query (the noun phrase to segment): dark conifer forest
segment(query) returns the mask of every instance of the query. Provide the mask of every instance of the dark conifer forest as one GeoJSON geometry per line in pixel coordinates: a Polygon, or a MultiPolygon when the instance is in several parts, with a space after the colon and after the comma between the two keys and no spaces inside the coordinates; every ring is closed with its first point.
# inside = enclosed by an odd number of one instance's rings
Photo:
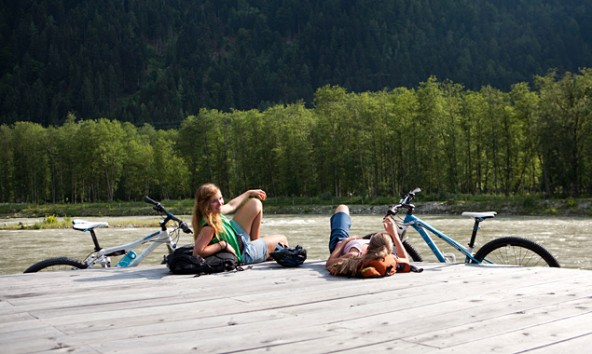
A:
{"type": "Polygon", "coordinates": [[[318,1],[296,0],[215,0],[195,1],[173,0],[105,0],[97,1],[55,0],[0,0],[0,120],[5,123],[26,120],[46,125],[63,123],[68,113],[88,119],[105,117],[136,123],[150,123],[159,128],[176,127],[182,119],[204,108],[226,110],[264,109],[274,104],[304,102],[310,103],[316,89],[326,85],[337,85],[354,92],[375,91],[400,87],[416,87],[431,76],[461,84],[468,89],[477,90],[486,84],[505,91],[517,82],[532,82],[535,75],[543,75],[551,69],[574,72],[592,65],[592,0],[395,0],[336,0],[318,1]]]}
{"type": "Polygon", "coordinates": [[[422,0],[370,1],[242,0],[238,1],[126,0],[0,0],[0,202],[85,202],[141,199],[144,194],[159,198],[191,198],[196,186],[207,181],[217,183],[227,195],[235,195],[249,188],[264,188],[270,195],[290,197],[397,196],[417,186],[432,195],[487,195],[563,197],[591,196],[592,185],[592,0],[422,0]]]}

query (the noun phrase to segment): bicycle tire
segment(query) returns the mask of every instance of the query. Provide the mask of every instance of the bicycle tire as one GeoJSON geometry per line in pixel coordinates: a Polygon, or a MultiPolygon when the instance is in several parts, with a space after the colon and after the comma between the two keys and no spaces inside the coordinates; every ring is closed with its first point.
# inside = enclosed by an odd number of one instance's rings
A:
{"type": "Polygon", "coordinates": [[[405,249],[407,253],[412,260],[416,262],[421,262],[424,260],[421,256],[408,240],[406,240],[402,242],[405,249]]]}
{"type": "Polygon", "coordinates": [[[64,257],[59,257],[55,258],[51,258],[43,260],[32,265],[25,270],[24,273],[32,273],[44,271],[54,271],[73,270],[86,269],[87,265],[75,259],[64,257]]]}
{"type": "Polygon", "coordinates": [[[539,244],[530,240],[518,237],[504,237],[490,241],[481,247],[475,255],[475,257],[479,262],[487,263],[533,267],[539,266],[560,267],[558,261],[554,258],[552,254],[539,244]]]}

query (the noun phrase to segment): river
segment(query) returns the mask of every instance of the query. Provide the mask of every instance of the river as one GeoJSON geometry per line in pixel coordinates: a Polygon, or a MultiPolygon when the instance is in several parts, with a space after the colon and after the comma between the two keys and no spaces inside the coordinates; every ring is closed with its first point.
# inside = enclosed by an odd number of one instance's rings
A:
{"type": "MultiPolygon", "coordinates": [[[[592,270],[592,218],[538,217],[499,217],[482,222],[477,244],[482,244],[491,239],[503,236],[521,236],[540,243],[556,257],[562,267],[586,269],[592,270]]],[[[85,257],[93,249],[90,234],[70,229],[51,229],[49,230],[0,230],[0,274],[8,274],[19,273],[37,261],[48,257],[67,256],[80,259],[85,257]]],[[[299,244],[307,249],[309,259],[327,259],[328,253],[329,216],[325,215],[266,215],[262,227],[263,235],[277,233],[286,235],[291,245],[299,244]]],[[[468,242],[473,223],[472,219],[460,216],[440,215],[428,215],[421,218],[463,244],[468,242]]],[[[118,228],[97,229],[97,234],[102,247],[107,247],[132,241],[154,231],[149,228],[118,228]]],[[[381,229],[381,215],[352,215],[352,235],[364,235],[381,229]]],[[[411,230],[408,233],[410,242],[428,262],[436,260],[418,234],[411,230]]],[[[156,249],[142,264],[159,264],[166,251],[163,247],[156,249]]],[[[183,234],[179,240],[178,244],[187,244],[192,242],[192,236],[183,234]]],[[[436,242],[443,252],[452,252],[447,245],[436,242]]],[[[96,220],[110,221],[115,218],[88,218],[96,220]]],[[[17,220],[26,224],[32,224],[33,220],[17,220]]],[[[183,216],[183,220],[190,220],[190,216],[183,216]]]]}

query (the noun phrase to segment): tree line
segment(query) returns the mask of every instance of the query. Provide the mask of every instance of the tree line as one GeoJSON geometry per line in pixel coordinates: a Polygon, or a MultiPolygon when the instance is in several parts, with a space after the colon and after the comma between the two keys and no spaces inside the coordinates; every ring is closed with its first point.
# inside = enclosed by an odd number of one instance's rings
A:
{"type": "Polygon", "coordinates": [[[0,125],[0,202],[71,202],[137,200],[146,194],[159,198],[191,198],[196,187],[205,182],[216,182],[227,195],[235,195],[249,188],[262,187],[272,196],[398,196],[417,185],[429,193],[506,194],[536,194],[550,196],[583,196],[592,193],[592,68],[583,70],[558,76],[555,72],[536,77],[534,89],[525,83],[516,83],[508,92],[486,86],[477,91],[465,89],[462,85],[432,77],[414,88],[399,87],[392,90],[355,93],[338,86],[324,86],[316,91],[312,109],[301,102],[270,107],[264,110],[222,111],[207,108],[185,118],[178,129],[159,130],[146,123],[140,127],[113,119],[79,119],[71,114],[63,125],[44,127],[40,123],[24,122],[0,125]]]}
{"type": "Polygon", "coordinates": [[[87,119],[112,117],[138,125],[149,123],[157,128],[176,128],[181,120],[202,108],[224,110],[264,110],[277,104],[299,102],[311,103],[317,88],[330,84],[355,92],[377,91],[399,87],[414,87],[432,75],[458,83],[475,91],[487,84],[508,92],[512,83],[529,81],[536,75],[544,75],[549,68],[573,72],[592,63],[592,0],[499,1],[495,0],[399,0],[395,1],[223,0],[111,0],[89,1],[47,0],[0,0],[0,122],[9,123],[28,120],[47,126],[63,124],[68,112],[87,119]]]}

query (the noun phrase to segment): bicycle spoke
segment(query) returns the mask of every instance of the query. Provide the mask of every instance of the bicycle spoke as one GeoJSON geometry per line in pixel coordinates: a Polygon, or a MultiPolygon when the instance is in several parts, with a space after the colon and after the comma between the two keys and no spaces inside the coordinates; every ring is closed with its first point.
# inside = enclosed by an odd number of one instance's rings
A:
{"type": "Polygon", "coordinates": [[[488,255],[488,260],[496,264],[512,265],[527,266],[531,267],[534,266],[540,266],[544,261],[541,257],[534,253],[528,250],[521,247],[516,247],[509,245],[505,246],[507,247],[502,247],[488,255]]]}

